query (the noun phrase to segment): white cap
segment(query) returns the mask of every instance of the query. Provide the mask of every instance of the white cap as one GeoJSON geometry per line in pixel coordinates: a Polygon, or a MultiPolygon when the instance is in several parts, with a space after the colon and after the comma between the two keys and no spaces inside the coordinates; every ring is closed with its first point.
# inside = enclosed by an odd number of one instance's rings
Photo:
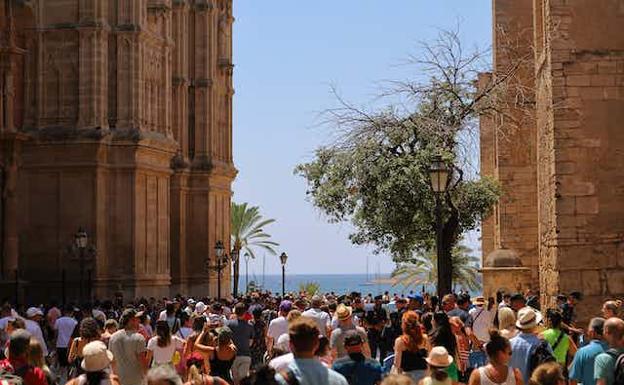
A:
{"type": "Polygon", "coordinates": [[[36,307],[29,307],[26,312],[26,316],[29,318],[31,318],[37,315],[43,316],[43,312],[38,308],[36,307]]]}

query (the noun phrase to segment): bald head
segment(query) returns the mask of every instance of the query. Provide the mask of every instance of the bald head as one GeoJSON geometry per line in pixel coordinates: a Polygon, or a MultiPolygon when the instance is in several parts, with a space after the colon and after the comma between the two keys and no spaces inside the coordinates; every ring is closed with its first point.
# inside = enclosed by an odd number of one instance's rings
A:
{"type": "Polygon", "coordinates": [[[616,317],[613,317],[606,320],[604,324],[604,336],[609,345],[613,347],[620,347],[624,345],[623,337],[624,335],[624,320],[616,317]]]}

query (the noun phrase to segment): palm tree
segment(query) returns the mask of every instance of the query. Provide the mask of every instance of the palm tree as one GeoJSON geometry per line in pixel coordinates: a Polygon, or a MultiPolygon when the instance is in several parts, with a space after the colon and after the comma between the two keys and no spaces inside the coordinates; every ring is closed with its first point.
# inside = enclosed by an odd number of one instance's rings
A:
{"type": "MultiPolygon", "coordinates": [[[[395,281],[394,285],[401,285],[407,287],[414,287],[422,285],[435,285],[437,282],[437,255],[435,251],[430,251],[429,253],[416,256],[412,262],[398,264],[391,276],[395,281]]],[[[454,285],[460,285],[470,290],[478,290],[481,286],[478,277],[478,266],[479,260],[477,257],[470,255],[471,249],[463,245],[456,245],[452,252],[452,264],[453,268],[452,277],[454,285]]]]}
{"type": "MultiPolygon", "coordinates": [[[[262,249],[274,255],[278,252],[273,248],[279,244],[269,239],[272,237],[264,231],[264,227],[274,222],[274,219],[264,219],[261,214],[258,206],[249,207],[247,203],[238,204],[232,201],[231,208],[231,242],[233,249],[237,251],[239,256],[247,252],[251,258],[255,258],[255,249],[262,249]]],[[[238,293],[240,258],[234,260],[233,269],[234,278],[233,287],[234,294],[238,293]]]]}

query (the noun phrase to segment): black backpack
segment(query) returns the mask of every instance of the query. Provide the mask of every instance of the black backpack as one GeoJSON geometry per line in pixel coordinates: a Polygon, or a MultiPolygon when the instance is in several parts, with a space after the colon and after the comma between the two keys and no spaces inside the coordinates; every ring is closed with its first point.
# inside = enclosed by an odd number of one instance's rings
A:
{"type": "Polygon", "coordinates": [[[610,349],[606,352],[610,355],[615,359],[614,374],[614,380],[613,385],[624,385],[624,353],[620,353],[615,349],[610,349]]]}
{"type": "Polygon", "coordinates": [[[540,340],[540,343],[533,348],[531,352],[529,367],[529,373],[531,373],[540,365],[544,363],[556,361],[550,349],[549,344],[546,340],[540,340]]]}

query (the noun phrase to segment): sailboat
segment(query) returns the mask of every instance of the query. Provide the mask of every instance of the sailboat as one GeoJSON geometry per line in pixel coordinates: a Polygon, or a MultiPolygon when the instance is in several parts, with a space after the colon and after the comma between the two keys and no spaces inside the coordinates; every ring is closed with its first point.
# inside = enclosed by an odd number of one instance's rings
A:
{"type": "Polygon", "coordinates": [[[359,286],[371,286],[375,285],[375,283],[371,281],[369,274],[369,257],[367,254],[366,267],[366,278],[365,282],[359,284],[359,286]]]}

